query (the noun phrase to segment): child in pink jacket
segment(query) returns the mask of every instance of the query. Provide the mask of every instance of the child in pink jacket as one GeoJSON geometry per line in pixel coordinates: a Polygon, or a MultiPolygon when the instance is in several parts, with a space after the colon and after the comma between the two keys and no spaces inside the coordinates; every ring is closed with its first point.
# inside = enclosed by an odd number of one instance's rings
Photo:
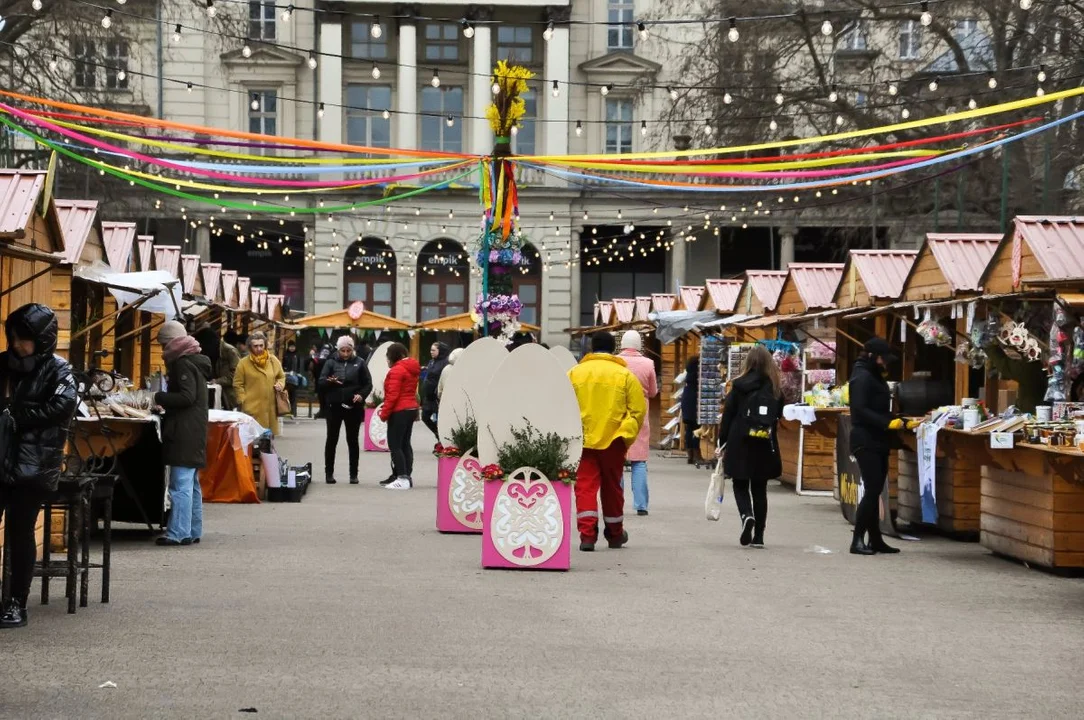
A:
{"type": "MultiPolygon", "coordinates": [[[[639,516],[648,516],[649,494],[647,480],[647,462],[650,446],[650,411],[646,417],[636,440],[628,449],[626,457],[631,466],[631,476],[634,506],[639,516]]],[[[642,341],[638,332],[630,330],[623,333],[619,355],[627,364],[628,368],[638,379],[643,389],[645,397],[649,400],[658,394],[658,388],[654,362],[641,353],[642,341]]]]}

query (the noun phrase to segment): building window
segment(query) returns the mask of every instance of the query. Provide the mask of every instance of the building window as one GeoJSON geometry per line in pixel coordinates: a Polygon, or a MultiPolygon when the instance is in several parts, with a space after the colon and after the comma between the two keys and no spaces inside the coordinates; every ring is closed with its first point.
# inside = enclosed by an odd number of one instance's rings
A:
{"type": "Polygon", "coordinates": [[[435,88],[428,86],[421,89],[421,133],[420,142],[422,150],[453,152],[462,151],[463,101],[463,89],[459,87],[445,87],[435,88]],[[453,119],[450,127],[447,121],[449,117],[453,119]]]}
{"type": "Polygon", "coordinates": [[[868,47],[867,36],[863,22],[858,21],[847,28],[842,37],[841,46],[842,50],[857,51],[865,51],[868,47]]]}
{"type": "Polygon", "coordinates": [[[361,301],[367,310],[391,317],[395,316],[396,257],[394,252],[383,239],[367,237],[354,243],[347,251],[344,264],[344,306],[348,306],[355,301],[361,301]]]}
{"type": "Polygon", "coordinates": [[[536,153],[537,101],[537,94],[533,88],[522,95],[525,103],[525,113],[520,121],[518,130],[512,141],[512,146],[514,153],[522,155],[532,155],[536,153]]]}
{"type": "Polygon", "coordinates": [[[258,40],[276,40],[276,6],[274,0],[249,0],[249,37],[258,40]]]}
{"type": "Polygon", "coordinates": [[[468,312],[469,261],[461,245],[451,239],[430,241],[418,254],[418,317],[421,322],[468,312]]]}
{"type": "Polygon", "coordinates": [[[899,59],[904,60],[913,60],[918,58],[919,54],[921,36],[920,33],[920,24],[913,20],[907,20],[899,22],[899,59]]]}
{"type": "Polygon", "coordinates": [[[382,85],[347,85],[346,126],[348,144],[382,148],[390,147],[390,131],[391,121],[382,116],[383,111],[391,107],[391,87],[382,85]]]}
{"type": "Polygon", "coordinates": [[[608,0],[608,19],[607,46],[609,50],[622,49],[631,49],[633,45],[633,33],[634,11],[633,0],[608,0]]]}
{"type": "Polygon", "coordinates": [[[459,60],[460,54],[460,27],[454,23],[426,23],[425,28],[425,60],[433,62],[455,62],[459,60]]]}
{"type": "Polygon", "coordinates": [[[532,27],[501,25],[497,29],[496,60],[504,60],[524,64],[529,64],[533,62],[534,54],[532,27]]]}
{"type": "Polygon", "coordinates": [[[373,38],[370,31],[371,22],[355,22],[350,25],[351,38],[350,36],[351,57],[358,59],[375,60],[388,59],[388,25],[384,22],[379,23],[382,30],[381,38],[373,38]]]}
{"type": "Polygon", "coordinates": [[[633,124],[632,99],[606,98],[606,118],[605,129],[606,133],[605,146],[605,153],[628,153],[632,151],[633,124]]]}
{"type": "Polygon", "coordinates": [[[250,93],[248,110],[249,124],[249,132],[270,135],[277,135],[277,90],[255,90],[250,93]]]}
{"type": "Polygon", "coordinates": [[[128,42],[123,40],[107,41],[105,46],[106,50],[104,59],[106,71],[106,87],[110,89],[128,89],[128,71],[129,49],[128,42]]]}
{"type": "Polygon", "coordinates": [[[973,18],[966,18],[957,20],[954,30],[955,39],[960,42],[972,34],[977,30],[977,20],[973,18]]]}
{"type": "Polygon", "coordinates": [[[72,52],[74,68],[73,77],[73,85],[78,88],[94,88],[96,84],[96,74],[97,62],[95,56],[95,46],[93,41],[87,40],[76,40],[73,44],[72,52]]]}

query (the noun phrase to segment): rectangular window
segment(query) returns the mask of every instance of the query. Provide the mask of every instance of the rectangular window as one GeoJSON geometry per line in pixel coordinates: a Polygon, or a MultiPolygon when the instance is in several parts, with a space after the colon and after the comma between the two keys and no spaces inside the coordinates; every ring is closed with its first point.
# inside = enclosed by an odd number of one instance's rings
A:
{"type": "Polygon", "coordinates": [[[270,135],[277,135],[277,90],[255,90],[250,93],[248,101],[249,132],[270,135]]]}
{"type": "Polygon", "coordinates": [[[93,41],[87,40],[75,40],[73,44],[72,52],[73,58],[73,86],[80,88],[94,88],[96,84],[96,77],[97,61],[95,55],[95,46],[93,41]]]}
{"type": "Polygon", "coordinates": [[[913,60],[918,58],[921,38],[920,29],[920,24],[913,20],[907,20],[899,22],[899,33],[898,37],[899,45],[899,59],[904,60],[913,60]]]}
{"type": "Polygon", "coordinates": [[[868,43],[865,28],[863,23],[859,21],[853,24],[844,32],[842,37],[841,48],[845,50],[856,51],[862,51],[868,49],[868,43]]]}
{"type": "Polygon", "coordinates": [[[495,60],[503,60],[525,64],[531,64],[534,60],[532,27],[501,25],[497,28],[495,60]]]}
{"type": "Polygon", "coordinates": [[[463,89],[459,87],[445,87],[435,88],[428,86],[421,89],[420,145],[423,150],[454,152],[461,152],[463,143],[463,104],[464,98],[463,89]],[[450,116],[452,120],[451,127],[447,121],[450,116]]]}
{"type": "Polygon", "coordinates": [[[105,49],[106,49],[104,60],[106,73],[106,87],[110,89],[128,89],[128,65],[129,55],[128,42],[123,40],[106,41],[105,49]]]}
{"type": "Polygon", "coordinates": [[[609,50],[620,49],[633,49],[633,33],[634,11],[633,0],[608,0],[608,17],[607,46],[609,50]]]}
{"type": "Polygon", "coordinates": [[[954,35],[957,42],[961,42],[977,30],[977,20],[973,18],[966,18],[957,20],[954,30],[954,35]]]}
{"type": "Polygon", "coordinates": [[[390,139],[391,120],[382,118],[383,111],[391,108],[391,87],[382,85],[347,85],[346,127],[347,143],[372,147],[387,148],[391,146],[390,139]]]}
{"type": "Polygon", "coordinates": [[[259,40],[276,40],[276,18],[275,13],[276,9],[275,0],[249,0],[249,38],[259,40]]]}
{"type": "Polygon", "coordinates": [[[455,62],[459,60],[460,40],[460,27],[454,23],[426,23],[425,28],[425,60],[433,62],[455,62]]]}
{"type": "Polygon", "coordinates": [[[533,88],[522,96],[525,103],[525,113],[520,122],[520,126],[512,141],[513,151],[520,155],[532,155],[536,153],[537,101],[537,94],[533,88]]]}
{"type": "Polygon", "coordinates": [[[388,59],[388,25],[384,22],[379,23],[382,30],[381,38],[373,38],[370,31],[371,22],[353,22],[350,27],[351,36],[350,41],[351,57],[359,59],[374,60],[388,59]]]}
{"type": "Polygon", "coordinates": [[[632,100],[619,98],[606,98],[605,152],[611,154],[628,153],[632,151],[633,123],[632,100]]]}

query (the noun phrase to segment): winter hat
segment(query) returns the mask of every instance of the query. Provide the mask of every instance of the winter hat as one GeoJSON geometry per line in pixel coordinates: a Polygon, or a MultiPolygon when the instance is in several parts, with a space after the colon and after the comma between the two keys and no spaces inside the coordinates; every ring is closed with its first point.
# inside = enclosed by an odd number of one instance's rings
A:
{"type": "Polygon", "coordinates": [[[163,324],[158,333],[158,343],[165,345],[176,338],[185,337],[188,335],[184,325],[178,321],[170,320],[163,324]]]}
{"type": "Polygon", "coordinates": [[[621,350],[629,349],[639,351],[642,349],[642,340],[640,335],[637,331],[629,330],[623,334],[621,342],[621,350]]]}

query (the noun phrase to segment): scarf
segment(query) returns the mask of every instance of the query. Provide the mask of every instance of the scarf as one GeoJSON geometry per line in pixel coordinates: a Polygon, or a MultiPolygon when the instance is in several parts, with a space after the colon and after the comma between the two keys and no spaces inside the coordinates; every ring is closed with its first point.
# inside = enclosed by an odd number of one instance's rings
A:
{"type": "Polygon", "coordinates": [[[195,338],[186,335],[169,341],[163,348],[163,357],[166,363],[169,364],[184,356],[199,354],[201,353],[201,348],[198,342],[195,338]]]}
{"type": "Polygon", "coordinates": [[[265,348],[265,351],[259,355],[251,353],[248,356],[257,367],[262,370],[266,368],[269,358],[269,353],[265,348]]]}

